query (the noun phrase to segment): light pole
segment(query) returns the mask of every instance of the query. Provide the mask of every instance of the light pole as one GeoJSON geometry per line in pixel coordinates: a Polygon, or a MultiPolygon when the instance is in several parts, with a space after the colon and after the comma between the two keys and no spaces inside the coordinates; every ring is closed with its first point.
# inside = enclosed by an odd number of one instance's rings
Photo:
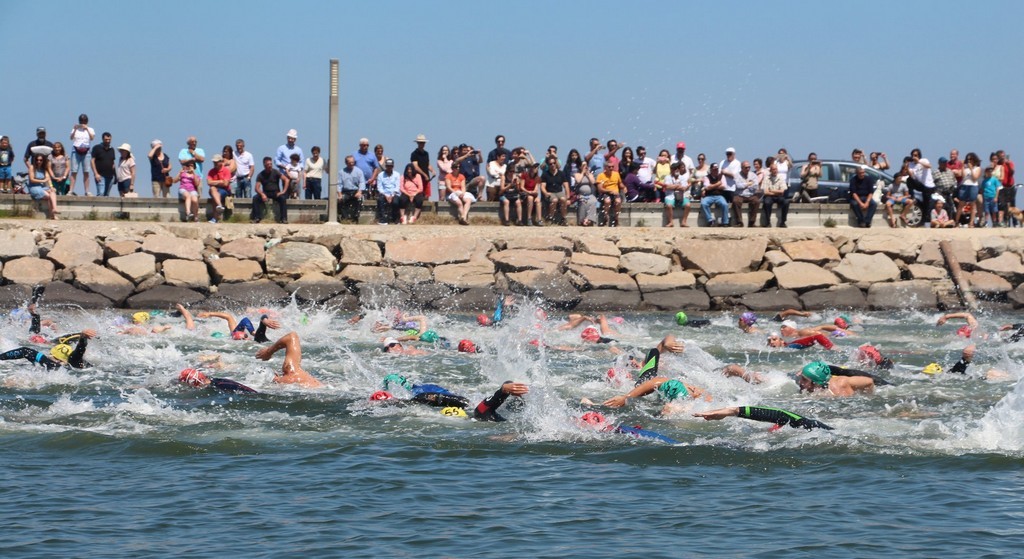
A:
{"type": "Polygon", "coordinates": [[[338,96],[339,84],[339,59],[330,59],[330,85],[329,108],[329,153],[328,176],[328,225],[338,225],[337,202],[338,174],[336,168],[338,164],[339,106],[338,96]]]}

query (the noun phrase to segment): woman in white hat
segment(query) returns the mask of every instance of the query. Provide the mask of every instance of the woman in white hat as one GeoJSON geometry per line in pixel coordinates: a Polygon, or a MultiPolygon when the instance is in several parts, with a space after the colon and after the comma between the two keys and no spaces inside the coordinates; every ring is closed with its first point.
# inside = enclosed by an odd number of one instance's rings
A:
{"type": "Polygon", "coordinates": [[[129,144],[123,143],[117,148],[120,154],[120,158],[116,170],[116,177],[118,189],[121,197],[126,197],[127,194],[134,193],[134,185],[136,177],[136,164],[129,144]]]}

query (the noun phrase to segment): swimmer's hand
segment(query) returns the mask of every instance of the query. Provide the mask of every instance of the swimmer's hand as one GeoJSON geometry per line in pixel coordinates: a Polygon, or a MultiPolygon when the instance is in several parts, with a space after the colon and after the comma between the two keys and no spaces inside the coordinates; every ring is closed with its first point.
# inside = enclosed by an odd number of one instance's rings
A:
{"type": "Polygon", "coordinates": [[[620,408],[624,406],[627,402],[628,398],[624,395],[620,395],[608,399],[603,402],[602,405],[608,407],[616,408],[620,408]]]}
{"type": "Polygon", "coordinates": [[[151,331],[152,333],[157,334],[164,332],[171,329],[173,327],[170,325],[162,325],[160,326],[155,326],[151,331]]]}
{"type": "Polygon", "coordinates": [[[279,321],[273,319],[267,318],[261,319],[261,324],[265,325],[271,329],[279,329],[281,325],[280,325],[279,321]]]}
{"type": "Polygon", "coordinates": [[[588,406],[594,406],[596,405],[593,401],[588,398],[583,397],[585,398],[581,398],[580,403],[581,405],[588,406]]]}
{"type": "Polygon", "coordinates": [[[937,324],[938,325],[940,326],[945,324],[947,320],[947,317],[944,315],[938,319],[937,324]]]}
{"type": "Polygon", "coordinates": [[[82,337],[89,338],[89,339],[94,338],[97,336],[97,332],[95,330],[91,329],[86,329],[81,332],[82,337]]]}
{"type": "Polygon", "coordinates": [[[502,385],[502,390],[507,394],[518,396],[526,395],[529,391],[528,387],[526,384],[510,382],[507,382],[502,385]]]}
{"type": "Polygon", "coordinates": [[[720,409],[702,412],[692,413],[693,417],[699,417],[709,421],[720,420],[729,417],[738,415],[738,408],[722,408],[720,409]]]}
{"type": "Polygon", "coordinates": [[[672,341],[663,345],[665,351],[672,353],[682,353],[685,351],[685,347],[684,343],[676,341],[672,341]]]}
{"type": "Polygon", "coordinates": [[[212,313],[211,312],[203,311],[205,312],[200,312],[196,314],[197,319],[198,318],[207,318],[211,317],[212,313]]]}
{"type": "Polygon", "coordinates": [[[274,352],[270,351],[272,346],[268,346],[260,349],[256,352],[255,357],[259,359],[264,361],[268,361],[272,356],[274,352]]]}

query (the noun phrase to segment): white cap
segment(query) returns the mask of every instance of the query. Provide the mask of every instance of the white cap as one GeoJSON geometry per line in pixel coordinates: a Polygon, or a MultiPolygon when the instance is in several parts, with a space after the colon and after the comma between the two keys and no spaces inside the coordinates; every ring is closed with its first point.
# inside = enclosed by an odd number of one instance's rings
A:
{"type": "Polygon", "coordinates": [[[291,129],[287,131],[286,137],[289,138],[297,139],[297,132],[295,129],[291,129]]]}
{"type": "Polygon", "coordinates": [[[158,139],[154,139],[151,143],[151,148],[155,147],[159,145],[162,145],[162,141],[158,139]]]}
{"type": "Polygon", "coordinates": [[[389,337],[384,340],[383,344],[385,347],[389,346],[393,344],[399,344],[400,342],[396,339],[392,337],[389,337]]]}
{"type": "Polygon", "coordinates": [[[787,327],[791,328],[796,329],[797,326],[795,322],[791,320],[786,320],[781,323],[782,328],[783,327],[787,327]]]}
{"type": "Polygon", "coordinates": [[[731,147],[727,148],[725,153],[731,153],[735,154],[736,152],[735,148],[731,147]]]}

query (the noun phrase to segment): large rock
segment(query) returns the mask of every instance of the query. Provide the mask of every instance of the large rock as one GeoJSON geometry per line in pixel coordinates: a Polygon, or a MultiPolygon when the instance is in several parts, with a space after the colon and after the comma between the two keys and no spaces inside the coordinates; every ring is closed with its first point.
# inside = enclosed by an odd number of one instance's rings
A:
{"type": "Polygon", "coordinates": [[[592,254],[584,252],[577,252],[572,254],[570,264],[584,266],[588,266],[613,270],[618,270],[620,258],[616,257],[592,254]]]}
{"type": "Polygon", "coordinates": [[[339,312],[350,312],[358,310],[360,305],[359,298],[352,294],[348,293],[343,293],[332,298],[323,303],[324,307],[339,312]]]}
{"type": "Polygon", "coordinates": [[[232,257],[225,257],[210,261],[210,268],[214,280],[218,283],[233,283],[253,281],[258,279],[263,275],[263,270],[259,262],[252,260],[243,260],[232,257]]]}
{"type": "Polygon", "coordinates": [[[131,254],[141,250],[142,243],[129,240],[121,240],[113,241],[109,240],[104,243],[104,254],[106,258],[110,259],[131,254]]]}
{"type": "Polygon", "coordinates": [[[805,309],[810,310],[839,309],[861,309],[866,308],[867,302],[863,292],[855,286],[844,284],[829,288],[810,291],[801,295],[800,299],[805,309]]]}
{"type": "Polygon", "coordinates": [[[53,248],[46,256],[60,267],[72,270],[83,264],[101,264],[103,260],[103,250],[95,240],[75,233],[65,232],[59,235],[53,248]]]}
{"type": "Polygon", "coordinates": [[[117,256],[108,260],[108,266],[115,271],[134,283],[137,284],[156,273],[156,259],[152,254],[141,252],[135,252],[122,256],[117,256]]]}
{"type": "Polygon", "coordinates": [[[533,237],[513,237],[507,240],[505,250],[517,249],[536,250],[556,250],[561,251],[568,255],[573,252],[573,243],[563,238],[547,236],[533,237]]]}
{"type": "Polygon", "coordinates": [[[993,236],[987,236],[979,239],[979,253],[983,259],[989,259],[998,257],[1008,250],[1010,244],[1006,238],[993,236]]]}
{"type": "Polygon", "coordinates": [[[186,306],[194,305],[205,300],[205,295],[189,289],[167,285],[160,285],[144,292],[138,293],[128,298],[127,307],[135,309],[159,309],[172,308],[179,303],[186,306]]]}
{"type": "Polygon", "coordinates": [[[259,238],[241,238],[223,244],[220,248],[220,256],[234,258],[241,260],[249,260],[262,261],[265,256],[265,242],[259,238]]]}
{"type": "Polygon", "coordinates": [[[765,288],[774,277],[773,273],[769,271],[752,272],[729,274],[720,274],[710,279],[705,285],[705,290],[710,297],[733,296],[744,295],[757,292],[765,288]]]}
{"type": "Polygon", "coordinates": [[[911,280],[909,281],[882,283],[873,284],[868,291],[867,303],[871,309],[932,309],[936,307],[937,297],[930,282],[921,280],[911,280]]]}
{"type": "Polygon", "coordinates": [[[433,281],[433,275],[431,271],[425,267],[409,266],[399,266],[394,268],[396,276],[396,281],[412,285],[418,283],[424,283],[433,281]]]}
{"type": "Polygon", "coordinates": [[[499,270],[507,272],[517,272],[527,270],[543,270],[551,272],[558,272],[568,259],[566,254],[560,251],[515,249],[497,252],[490,255],[491,260],[497,265],[499,270]]]}
{"type": "Polygon", "coordinates": [[[1015,253],[1011,252],[1003,252],[998,256],[978,262],[977,269],[983,271],[995,274],[1015,284],[1021,283],[1024,278],[1024,266],[1021,261],[1021,257],[1015,253]]]}
{"type": "Polygon", "coordinates": [[[678,241],[677,249],[684,263],[684,268],[696,267],[711,277],[724,273],[737,273],[755,270],[759,267],[767,246],[767,239],[761,235],[757,237],[741,240],[719,240],[683,239],[678,241]]]}
{"type": "Polygon", "coordinates": [[[934,266],[944,266],[945,262],[939,245],[939,241],[934,240],[923,242],[916,261],[919,264],[924,264],[934,266]]]}
{"type": "Polygon", "coordinates": [[[996,274],[984,271],[976,271],[968,274],[968,280],[972,291],[980,297],[985,298],[991,298],[1005,294],[1011,291],[1013,287],[1010,282],[996,274]]]}
{"type": "Polygon", "coordinates": [[[708,310],[710,307],[710,298],[704,291],[696,289],[678,289],[670,291],[661,291],[651,294],[645,294],[644,299],[645,305],[651,308],[676,312],[681,310],[685,311],[700,310],[708,310]]]}
{"type": "Polygon", "coordinates": [[[193,260],[197,261],[202,259],[202,253],[204,246],[201,240],[184,238],[178,236],[157,234],[146,237],[142,246],[143,251],[154,255],[159,262],[168,259],[193,260]]]}
{"type": "Polygon", "coordinates": [[[266,252],[266,271],[272,277],[286,277],[297,278],[309,273],[319,272],[330,275],[334,272],[336,260],[327,248],[319,244],[299,242],[285,242],[275,246],[266,252]]]}
{"type": "Polygon", "coordinates": [[[380,246],[376,242],[370,241],[351,239],[342,239],[339,243],[340,251],[341,255],[339,261],[343,264],[369,265],[374,266],[378,265],[383,261],[383,257],[380,246]]]}
{"type": "Polygon", "coordinates": [[[772,251],[767,251],[764,257],[764,261],[768,266],[768,270],[774,269],[775,267],[787,264],[793,261],[785,252],[778,250],[770,250],[772,251]]]}
{"type": "Polygon", "coordinates": [[[395,272],[390,268],[379,266],[347,265],[341,272],[338,277],[341,279],[348,280],[357,283],[366,283],[387,285],[393,283],[395,279],[395,272]]]}
{"type": "Polygon", "coordinates": [[[629,236],[618,241],[617,246],[622,253],[637,252],[643,252],[668,256],[672,253],[673,249],[672,245],[665,241],[640,238],[629,236]]]}
{"type": "MultiPolygon", "coordinates": [[[[538,270],[525,271],[506,274],[510,284],[514,291],[538,295],[553,305],[564,307],[575,305],[580,300],[580,293],[564,274],[538,270]]],[[[493,305],[493,298],[490,304],[493,305]]]]}
{"type": "Polygon", "coordinates": [[[638,274],[661,275],[667,274],[670,270],[672,262],[669,258],[656,254],[644,252],[629,252],[622,255],[619,260],[619,265],[629,276],[635,276],[638,274]]]}
{"type": "Polygon", "coordinates": [[[319,302],[331,299],[343,293],[347,292],[346,284],[332,277],[319,273],[307,274],[285,286],[287,292],[295,294],[298,298],[306,301],[319,302]]]}
{"type": "Polygon", "coordinates": [[[845,256],[840,264],[833,269],[834,273],[848,282],[855,283],[872,283],[894,281],[900,279],[900,270],[892,260],[885,254],[880,252],[872,254],[850,253],[845,256]]]}
{"type": "Polygon", "coordinates": [[[83,288],[91,292],[99,294],[119,304],[132,294],[135,288],[135,284],[116,272],[98,264],[82,264],[74,269],[75,287],[83,288]]]}
{"type": "Polygon", "coordinates": [[[442,309],[447,298],[460,291],[444,284],[432,283],[422,283],[412,286],[411,290],[413,299],[418,306],[436,309],[442,309]]]}
{"type": "Polygon", "coordinates": [[[389,240],[385,246],[385,257],[388,262],[394,264],[429,264],[433,265],[450,263],[467,262],[478,252],[478,242],[474,235],[467,235],[452,237],[389,240]]]}
{"type": "Polygon", "coordinates": [[[0,260],[5,262],[12,259],[29,256],[37,256],[38,252],[35,240],[35,236],[29,231],[19,228],[0,231],[0,260]]]}
{"type": "Polygon", "coordinates": [[[833,286],[840,283],[839,278],[831,272],[813,264],[802,262],[793,262],[783,266],[779,266],[773,269],[777,284],[780,288],[794,290],[799,292],[833,286]]]}
{"type": "Polygon", "coordinates": [[[594,255],[618,257],[621,253],[620,249],[612,241],[601,238],[581,238],[576,241],[576,252],[586,252],[594,255]]]}
{"type": "Polygon", "coordinates": [[[942,280],[947,278],[947,274],[946,269],[936,266],[921,264],[911,264],[907,266],[911,279],[928,280],[942,280]]]}
{"type": "Polygon", "coordinates": [[[9,284],[0,286],[0,307],[7,308],[16,308],[21,306],[31,296],[32,286],[15,284],[9,284]]]}
{"type": "Polygon", "coordinates": [[[110,299],[100,294],[85,291],[63,282],[54,282],[46,285],[44,300],[47,308],[59,308],[59,307],[88,309],[90,310],[111,308],[112,304],[110,299]]]}
{"type": "Polygon", "coordinates": [[[914,261],[921,245],[909,239],[905,236],[885,235],[865,235],[858,240],[857,247],[857,252],[864,253],[882,253],[893,258],[899,258],[909,263],[914,261]]]}
{"type": "Polygon", "coordinates": [[[1024,307],[1024,284],[1018,285],[1015,289],[1008,294],[1008,299],[1014,303],[1015,308],[1019,308],[1024,307]]]}
{"type": "Polygon", "coordinates": [[[648,293],[681,289],[693,289],[696,285],[696,278],[693,274],[683,271],[677,271],[664,275],[656,276],[644,274],[638,274],[635,278],[641,291],[646,294],[648,293]]]}
{"type": "Polygon", "coordinates": [[[619,290],[603,289],[582,292],[580,301],[574,309],[583,312],[638,310],[642,304],[640,292],[624,292],[619,290]]]}
{"type": "Polygon", "coordinates": [[[167,284],[179,287],[207,290],[210,285],[210,277],[205,263],[201,261],[184,260],[176,259],[170,259],[163,262],[163,275],[167,284]]]}
{"type": "Polygon", "coordinates": [[[788,290],[774,290],[766,292],[752,293],[743,296],[740,301],[741,304],[753,311],[776,311],[788,309],[801,309],[802,305],[796,292],[788,290]]]}
{"type": "Polygon", "coordinates": [[[802,240],[793,242],[783,243],[782,248],[789,257],[795,261],[806,262],[821,265],[831,261],[838,261],[840,257],[838,249],[831,244],[818,240],[802,240]]]}
{"type": "Polygon", "coordinates": [[[11,260],[5,263],[2,270],[3,278],[12,283],[32,285],[47,283],[53,281],[55,268],[52,261],[35,257],[26,256],[11,260]]]}
{"type": "Polygon", "coordinates": [[[394,286],[371,283],[357,284],[358,295],[361,305],[368,308],[409,307],[411,300],[411,294],[394,286]]]}
{"type": "Polygon", "coordinates": [[[491,286],[495,280],[495,265],[489,261],[473,261],[468,263],[441,265],[437,266],[433,270],[435,282],[457,288],[462,289],[491,286]]]}
{"type": "Polygon", "coordinates": [[[438,304],[438,307],[451,312],[468,312],[473,313],[486,312],[490,312],[494,309],[495,293],[492,289],[480,287],[481,288],[472,288],[460,293],[454,294],[438,304]]]}
{"type": "Polygon", "coordinates": [[[265,279],[249,282],[235,283],[220,285],[215,296],[208,301],[211,307],[216,306],[261,306],[284,303],[290,299],[289,294],[275,282],[265,279]]]}
{"type": "Polygon", "coordinates": [[[622,291],[639,291],[639,287],[634,279],[628,275],[605,269],[582,266],[571,266],[570,271],[575,281],[576,285],[592,289],[614,289],[622,291]]]}

